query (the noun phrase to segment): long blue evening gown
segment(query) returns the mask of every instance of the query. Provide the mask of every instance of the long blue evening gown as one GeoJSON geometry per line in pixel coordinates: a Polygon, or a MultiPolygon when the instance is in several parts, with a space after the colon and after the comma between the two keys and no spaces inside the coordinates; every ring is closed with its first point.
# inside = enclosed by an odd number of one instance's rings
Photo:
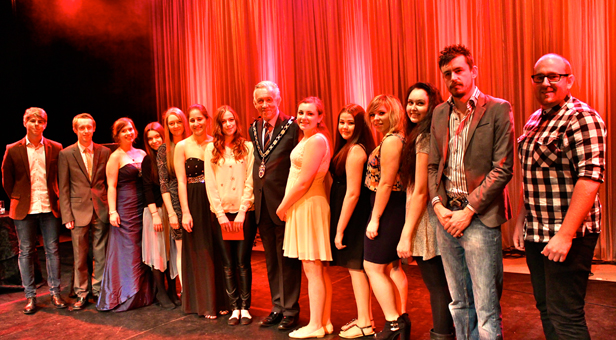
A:
{"type": "Polygon", "coordinates": [[[117,195],[117,209],[120,219],[120,227],[110,226],[109,238],[107,252],[107,260],[104,271],[99,299],[96,308],[101,311],[107,311],[111,310],[118,312],[134,309],[152,304],[154,297],[152,283],[152,276],[149,267],[142,262],[142,228],[144,201],[142,180],[140,176],[140,168],[138,164],[126,164],[118,170],[117,195]]]}

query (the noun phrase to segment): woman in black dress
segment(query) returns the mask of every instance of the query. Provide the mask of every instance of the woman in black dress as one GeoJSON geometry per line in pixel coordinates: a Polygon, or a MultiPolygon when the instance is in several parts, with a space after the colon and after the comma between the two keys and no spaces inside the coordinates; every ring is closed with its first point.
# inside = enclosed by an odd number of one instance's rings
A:
{"type": "Polygon", "coordinates": [[[330,196],[331,216],[330,236],[333,260],[330,265],[348,268],[350,274],[357,307],[357,319],[353,320],[343,327],[339,335],[343,338],[353,338],[374,334],[370,301],[370,285],[363,267],[364,249],[363,245],[366,225],[370,214],[370,192],[363,184],[367,156],[374,148],[374,141],[369,127],[364,120],[365,112],[363,108],[356,104],[349,104],[342,109],[338,116],[338,123],[335,141],[334,156],[331,163],[330,170],[333,180],[330,196]]]}
{"type": "Polygon", "coordinates": [[[384,136],[380,143],[371,153],[368,159],[365,184],[371,191],[371,201],[373,205],[370,220],[367,226],[364,247],[364,267],[386,320],[386,325],[383,331],[377,334],[377,339],[392,339],[399,335],[401,340],[408,340],[410,336],[410,320],[405,312],[407,291],[406,276],[400,265],[400,261],[396,249],[404,225],[405,203],[405,189],[400,180],[399,168],[402,150],[405,140],[405,118],[400,100],[390,95],[378,95],[370,103],[367,110],[367,115],[373,127],[384,136]]]}
{"type": "Polygon", "coordinates": [[[208,319],[216,319],[218,311],[227,313],[227,304],[223,278],[224,276],[221,261],[213,258],[221,251],[214,240],[220,237],[220,231],[213,227],[211,219],[210,205],[206,191],[204,171],[204,158],[206,145],[214,140],[207,132],[210,121],[210,117],[203,105],[197,104],[190,107],[188,111],[189,126],[193,134],[176,145],[174,160],[176,174],[178,182],[178,192],[182,213],[182,266],[183,284],[182,305],[184,313],[195,313],[208,319]]]}

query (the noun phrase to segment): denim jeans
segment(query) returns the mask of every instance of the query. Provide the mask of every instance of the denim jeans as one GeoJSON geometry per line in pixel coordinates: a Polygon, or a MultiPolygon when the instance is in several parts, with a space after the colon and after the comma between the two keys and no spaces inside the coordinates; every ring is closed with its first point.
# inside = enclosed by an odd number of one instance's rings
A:
{"type": "Polygon", "coordinates": [[[584,312],[586,290],[595,248],[598,238],[598,234],[588,234],[584,237],[573,239],[571,248],[564,262],[555,262],[550,260],[545,256],[541,254],[547,243],[540,243],[525,241],[526,259],[529,268],[537,308],[540,312],[544,333],[547,340],[560,339],[590,339],[584,312]]]}
{"type": "Polygon", "coordinates": [[[455,238],[447,233],[439,222],[437,233],[437,240],[440,250],[447,280],[452,299],[450,309],[456,330],[457,340],[470,339],[502,339],[502,318],[500,302],[503,284],[502,241],[500,227],[490,228],[484,225],[475,214],[469,226],[464,230],[462,238],[455,238]]]}
{"type": "Polygon", "coordinates": [[[40,229],[43,238],[46,257],[46,262],[47,280],[51,294],[56,295],[60,293],[60,273],[59,244],[59,238],[60,220],[51,213],[42,213],[40,214],[28,214],[24,220],[14,220],[14,222],[19,243],[19,251],[18,262],[21,274],[22,284],[24,286],[26,298],[36,297],[35,275],[34,264],[38,257],[37,250],[37,229],[40,229]]]}

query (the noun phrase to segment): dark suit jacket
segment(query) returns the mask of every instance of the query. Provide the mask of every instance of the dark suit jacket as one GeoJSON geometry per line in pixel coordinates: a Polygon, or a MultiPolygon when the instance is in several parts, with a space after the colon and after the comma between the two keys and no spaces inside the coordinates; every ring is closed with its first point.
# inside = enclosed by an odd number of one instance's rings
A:
{"type": "MultiPolygon", "coordinates": [[[[262,141],[263,119],[260,119],[251,125],[249,132],[250,137],[255,146],[254,150],[255,158],[253,170],[253,179],[255,202],[254,200],[255,208],[256,222],[259,223],[260,217],[262,200],[266,200],[266,204],[270,216],[273,222],[278,225],[285,225],[275,213],[283,198],[290,169],[290,153],[297,144],[299,135],[299,126],[294,122],[290,126],[270,155],[266,161],[266,170],[263,178],[259,178],[258,173],[262,160],[256,146],[257,143],[262,146],[262,141]],[[256,126],[258,139],[254,141],[254,130],[256,126]]],[[[287,122],[291,117],[280,112],[273,131],[272,138],[272,142],[287,122]]]]}
{"type": "MultiPolygon", "coordinates": [[[[2,174],[3,186],[11,202],[9,216],[15,220],[23,220],[28,214],[30,208],[31,198],[31,190],[30,171],[25,136],[23,139],[15,143],[8,145],[2,165],[2,174]]],[[[62,148],[61,144],[48,139],[44,138],[45,158],[47,187],[51,208],[55,217],[60,217],[60,213],[58,201],[57,167],[58,155],[62,148]]]]}
{"type": "MultiPolygon", "coordinates": [[[[513,176],[514,152],[514,143],[513,120],[511,106],[507,101],[481,94],[479,98],[469,130],[464,159],[465,174],[469,193],[467,199],[469,203],[476,211],[482,223],[489,227],[498,227],[511,218],[511,210],[507,188],[508,183],[513,176]]],[[[443,174],[448,154],[450,105],[446,102],[434,108],[431,130],[431,138],[428,170],[429,174],[429,188],[431,199],[438,195],[443,203],[447,203],[447,198],[443,174]]]]}
{"type": "Polygon", "coordinates": [[[91,223],[94,210],[100,220],[104,223],[108,223],[107,183],[106,180],[106,165],[110,155],[110,150],[106,147],[94,143],[93,148],[93,173],[91,181],[88,175],[87,170],[85,165],[77,143],[68,147],[60,152],[58,158],[58,177],[60,205],[62,216],[62,223],[65,224],[75,220],[75,226],[85,226],[91,223]]]}

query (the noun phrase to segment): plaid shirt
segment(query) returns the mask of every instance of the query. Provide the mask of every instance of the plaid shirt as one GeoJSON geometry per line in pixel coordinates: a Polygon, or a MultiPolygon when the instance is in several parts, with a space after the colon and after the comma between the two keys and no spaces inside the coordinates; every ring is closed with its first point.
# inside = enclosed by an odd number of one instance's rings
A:
{"type": "MultiPolygon", "coordinates": [[[[524,127],[522,136],[518,138],[518,151],[521,162],[525,205],[527,212],[526,216],[525,241],[546,243],[559,231],[569,207],[577,178],[584,177],[595,181],[604,182],[606,134],[605,124],[597,112],[586,104],[568,95],[563,102],[546,111],[540,109],[533,113],[524,127]]],[[[601,221],[601,206],[598,193],[591,209],[577,232],[576,237],[582,237],[585,232],[599,233],[601,221]]]]}

